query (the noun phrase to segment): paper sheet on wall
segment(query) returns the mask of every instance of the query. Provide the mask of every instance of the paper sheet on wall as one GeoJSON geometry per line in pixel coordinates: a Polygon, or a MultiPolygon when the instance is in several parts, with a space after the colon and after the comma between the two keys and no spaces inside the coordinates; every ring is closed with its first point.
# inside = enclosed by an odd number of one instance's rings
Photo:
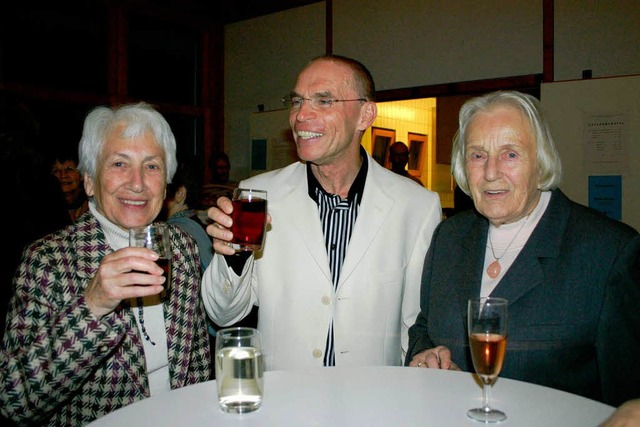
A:
{"type": "Polygon", "coordinates": [[[625,175],[628,171],[628,118],[626,113],[613,113],[609,114],[595,114],[585,117],[584,130],[584,166],[588,175],[625,175]]]}

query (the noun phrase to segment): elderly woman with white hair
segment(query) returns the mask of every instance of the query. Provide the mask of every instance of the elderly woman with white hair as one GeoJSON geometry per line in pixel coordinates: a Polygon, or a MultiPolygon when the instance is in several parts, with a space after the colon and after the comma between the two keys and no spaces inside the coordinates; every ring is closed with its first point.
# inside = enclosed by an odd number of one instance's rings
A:
{"type": "Polygon", "coordinates": [[[570,200],[558,188],[561,176],[561,163],[539,101],[534,96],[512,91],[499,91],[468,100],[459,112],[459,131],[454,141],[451,168],[457,183],[473,200],[475,209],[460,213],[443,222],[436,231],[424,265],[421,292],[421,311],[411,329],[406,364],[411,366],[448,369],[458,367],[463,370],[473,372],[467,336],[466,311],[468,298],[487,296],[508,299],[509,325],[506,354],[501,376],[551,387],[615,405],[640,394],[640,370],[632,358],[640,354],[640,235],[631,227],[570,200]]]}
{"type": "Polygon", "coordinates": [[[158,255],[149,249],[128,247],[128,229],[152,223],[162,208],[165,190],[177,168],[175,138],[166,120],[148,104],[138,103],[115,108],[99,107],[87,114],[79,147],[79,168],[83,174],[86,193],[90,197],[89,210],[74,223],[27,246],[14,280],[14,293],[10,303],[5,335],[0,347],[0,406],[2,414],[17,423],[58,426],[81,426],[106,413],[143,398],[210,378],[210,355],[205,315],[199,294],[200,264],[196,243],[189,235],[171,225],[172,269],[169,291],[160,298],[164,281],[161,268],[154,262],[158,255]]]}

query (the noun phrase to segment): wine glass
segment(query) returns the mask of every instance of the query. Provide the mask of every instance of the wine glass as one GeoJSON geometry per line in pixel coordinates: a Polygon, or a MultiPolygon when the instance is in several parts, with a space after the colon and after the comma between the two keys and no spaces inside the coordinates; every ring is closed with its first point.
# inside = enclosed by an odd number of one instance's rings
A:
{"type": "Polygon", "coordinates": [[[155,263],[164,270],[163,275],[165,278],[163,296],[165,296],[171,283],[171,260],[172,256],[171,249],[171,242],[169,224],[162,222],[156,222],[149,225],[137,227],[129,228],[129,246],[136,247],[144,247],[153,250],[158,254],[158,258],[155,263]]]}
{"type": "Polygon", "coordinates": [[[482,407],[470,409],[467,414],[470,418],[487,423],[503,421],[508,417],[504,412],[490,407],[490,398],[491,388],[496,381],[501,371],[504,359],[507,341],[507,321],[508,313],[507,308],[508,302],[505,298],[481,297],[468,300],[468,327],[469,341],[474,368],[481,380],[483,393],[483,402],[482,407]]]}
{"type": "Polygon", "coordinates": [[[236,188],[233,195],[232,200],[233,206],[231,230],[233,234],[231,242],[231,247],[237,251],[257,251],[261,250],[264,242],[267,212],[267,192],[263,190],[236,188]]]}

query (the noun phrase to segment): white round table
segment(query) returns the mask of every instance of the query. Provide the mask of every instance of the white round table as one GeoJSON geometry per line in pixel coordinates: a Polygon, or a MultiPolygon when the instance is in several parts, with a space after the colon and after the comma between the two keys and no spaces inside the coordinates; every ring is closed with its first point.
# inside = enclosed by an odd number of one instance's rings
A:
{"type": "MultiPolygon", "coordinates": [[[[90,427],[113,426],[244,426],[323,426],[393,427],[416,426],[480,426],[485,424],[467,418],[466,410],[481,405],[481,388],[474,375],[464,372],[398,367],[363,367],[359,368],[316,368],[307,370],[265,371],[265,388],[262,406],[258,411],[247,414],[227,414],[218,409],[216,383],[211,381],[179,389],[146,399],[115,411],[91,423],[90,427]]],[[[506,412],[508,418],[498,426],[530,426],[595,427],[612,413],[614,408],[599,402],[550,388],[503,378],[499,378],[492,391],[492,405],[506,412]]]]}

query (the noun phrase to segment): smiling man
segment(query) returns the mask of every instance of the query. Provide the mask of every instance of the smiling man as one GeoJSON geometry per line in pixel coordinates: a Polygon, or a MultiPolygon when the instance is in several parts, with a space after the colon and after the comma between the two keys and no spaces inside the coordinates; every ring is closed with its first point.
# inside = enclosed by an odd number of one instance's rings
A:
{"type": "Polygon", "coordinates": [[[375,88],[370,72],[358,61],[340,56],[324,56],[312,60],[302,70],[291,93],[284,98],[300,161],[281,169],[256,176],[240,183],[241,187],[267,190],[270,222],[262,252],[236,254],[229,246],[232,205],[227,198],[221,198],[208,214],[214,222],[207,230],[214,238],[215,257],[203,277],[203,296],[209,316],[220,326],[233,324],[249,314],[254,305],[259,306],[258,328],[262,331],[266,369],[286,369],[317,366],[401,365],[408,341],[408,330],[418,313],[419,285],[423,262],[433,231],[441,219],[440,201],[436,194],[378,165],[361,146],[362,136],[376,119],[375,88]]]}

